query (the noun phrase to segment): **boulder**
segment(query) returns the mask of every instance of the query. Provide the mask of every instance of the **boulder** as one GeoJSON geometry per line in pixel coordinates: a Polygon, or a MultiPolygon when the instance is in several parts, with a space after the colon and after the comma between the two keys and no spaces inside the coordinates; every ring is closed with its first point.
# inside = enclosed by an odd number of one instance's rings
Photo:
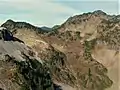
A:
{"type": "Polygon", "coordinates": [[[5,41],[9,41],[13,40],[13,36],[11,32],[5,28],[3,27],[1,27],[0,30],[0,39],[3,39],[5,41]]]}

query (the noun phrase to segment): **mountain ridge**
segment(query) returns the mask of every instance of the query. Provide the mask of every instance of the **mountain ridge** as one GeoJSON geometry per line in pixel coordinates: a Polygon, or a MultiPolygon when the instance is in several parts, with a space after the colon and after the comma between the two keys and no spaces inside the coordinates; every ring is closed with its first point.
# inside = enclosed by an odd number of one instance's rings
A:
{"type": "MultiPolygon", "coordinates": [[[[108,15],[99,9],[98,11],[91,12],[71,17],[64,23],[62,25],[55,27],[55,28],[52,32],[42,33],[37,34],[34,32],[32,32],[30,27],[26,28],[28,29],[22,28],[15,28],[17,31],[14,35],[23,41],[35,51],[37,52],[39,57],[46,62],[48,62],[51,68],[49,69],[51,70],[53,75],[52,77],[55,81],[69,85],[79,90],[114,90],[118,90],[118,83],[119,77],[118,78],[119,67],[115,64],[120,60],[119,56],[120,54],[118,49],[118,51],[114,49],[112,50],[110,49],[114,46],[116,48],[120,46],[119,38],[120,32],[119,34],[120,26],[119,15],[108,15]],[[112,74],[107,74],[107,73],[111,73],[112,74]]],[[[8,27],[5,23],[1,26],[8,27]]]]}
{"type": "Polygon", "coordinates": [[[4,27],[10,30],[22,29],[20,28],[24,29],[28,29],[33,30],[38,33],[44,33],[49,32],[47,30],[43,30],[42,28],[35,26],[29,23],[23,22],[16,22],[10,19],[8,20],[3,24],[2,23],[1,27],[4,27]]]}

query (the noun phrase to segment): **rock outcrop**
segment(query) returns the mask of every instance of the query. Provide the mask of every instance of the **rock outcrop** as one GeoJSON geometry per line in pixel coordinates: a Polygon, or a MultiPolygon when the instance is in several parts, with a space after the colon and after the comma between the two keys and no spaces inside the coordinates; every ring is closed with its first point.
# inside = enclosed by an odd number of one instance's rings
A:
{"type": "Polygon", "coordinates": [[[0,39],[3,39],[5,41],[9,41],[13,40],[13,36],[11,32],[5,28],[3,27],[1,27],[0,30],[0,39]]]}
{"type": "Polygon", "coordinates": [[[51,73],[49,68],[41,59],[37,57],[36,53],[29,47],[27,46],[23,43],[17,42],[19,41],[14,41],[13,36],[12,37],[10,30],[8,33],[6,29],[2,29],[0,32],[4,31],[3,32],[3,36],[4,35],[0,41],[0,90],[54,90],[53,82],[51,77],[51,73]]]}

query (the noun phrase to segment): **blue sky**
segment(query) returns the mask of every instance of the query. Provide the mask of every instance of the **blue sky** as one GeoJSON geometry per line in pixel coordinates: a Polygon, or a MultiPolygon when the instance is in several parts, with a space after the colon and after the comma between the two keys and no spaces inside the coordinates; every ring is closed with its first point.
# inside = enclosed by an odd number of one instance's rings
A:
{"type": "Polygon", "coordinates": [[[47,26],[51,27],[56,24],[60,24],[64,22],[69,17],[77,14],[77,15],[82,13],[87,12],[98,10],[102,10],[109,14],[119,14],[119,1],[117,0],[0,0],[0,24],[4,22],[8,19],[12,19],[16,21],[25,21],[35,25],[42,26],[47,26]]]}

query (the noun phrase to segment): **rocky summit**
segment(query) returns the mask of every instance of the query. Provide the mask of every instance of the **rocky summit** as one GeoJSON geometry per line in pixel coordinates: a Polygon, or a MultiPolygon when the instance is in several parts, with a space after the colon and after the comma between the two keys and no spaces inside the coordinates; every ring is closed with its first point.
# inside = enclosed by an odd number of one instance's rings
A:
{"type": "Polygon", "coordinates": [[[54,26],[48,30],[37,27],[25,22],[17,22],[12,20],[8,20],[4,23],[1,26],[0,32],[0,72],[0,88],[4,90],[119,90],[119,74],[120,70],[119,66],[120,54],[119,50],[120,44],[120,39],[119,41],[120,33],[120,20],[119,15],[109,15],[101,10],[97,10],[97,11],[85,13],[78,15],[73,16],[67,19],[63,24],[54,26]]]}

